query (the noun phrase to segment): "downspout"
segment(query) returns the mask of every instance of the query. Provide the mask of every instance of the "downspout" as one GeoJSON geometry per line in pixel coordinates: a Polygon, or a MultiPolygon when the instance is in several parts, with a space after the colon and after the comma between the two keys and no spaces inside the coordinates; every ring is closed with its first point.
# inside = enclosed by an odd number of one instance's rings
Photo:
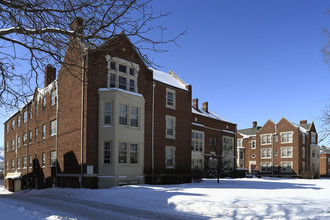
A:
{"type": "Polygon", "coordinates": [[[153,85],[153,90],[152,105],[152,184],[154,181],[154,101],[155,97],[154,93],[155,87],[156,86],[154,82],[153,85]]]}
{"type": "Polygon", "coordinates": [[[56,158],[55,162],[56,160],[55,169],[55,185],[57,188],[58,184],[57,186],[58,182],[57,180],[58,166],[58,125],[59,117],[58,119],[59,107],[58,105],[59,101],[59,94],[58,85],[58,81],[56,81],[57,98],[56,107],[56,137],[55,141],[56,153],[56,158]]]}
{"type": "Polygon", "coordinates": [[[82,102],[81,109],[81,156],[80,160],[81,162],[81,166],[80,183],[80,188],[82,188],[83,184],[82,185],[83,177],[83,153],[84,129],[84,111],[85,88],[85,75],[86,67],[85,69],[86,59],[86,52],[84,49],[83,60],[82,78],[82,97],[81,104],[82,102]]]}

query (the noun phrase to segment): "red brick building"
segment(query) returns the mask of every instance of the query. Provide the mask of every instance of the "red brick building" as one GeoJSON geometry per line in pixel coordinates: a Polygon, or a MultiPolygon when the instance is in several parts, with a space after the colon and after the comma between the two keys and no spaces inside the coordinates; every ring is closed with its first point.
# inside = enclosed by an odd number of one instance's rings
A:
{"type": "Polygon", "coordinates": [[[239,161],[240,165],[244,164],[244,168],[248,168],[251,173],[251,169],[256,169],[264,175],[283,176],[300,176],[304,171],[311,170],[319,174],[320,168],[320,158],[319,147],[317,144],[317,134],[314,123],[308,124],[306,120],[300,121],[299,126],[290,122],[285,118],[283,118],[276,124],[269,119],[262,127],[253,126],[252,130],[246,129],[238,130],[238,152],[243,151],[245,157],[239,161]],[[251,131],[249,136],[247,131],[251,131]],[[251,144],[254,140],[256,144],[251,144]]]}
{"type": "MultiPolygon", "coordinates": [[[[191,177],[191,129],[202,130],[207,129],[205,136],[209,138],[209,133],[221,143],[222,133],[234,138],[236,125],[216,119],[207,110],[201,114],[197,108],[192,114],[191,101],[192,87],[179,78],[173,71],[166,73],[148,68],[125,34],[119,34],[97,48],[87,48],[77,39],[71,39],[63,62],[67,64],[61,68],[56,79],[56,69],[50,66],[45,68],[45,84],[43,89],[37,88],[31,101],[5,122],[5,163],[6,187],[12,191],[30,187],[41,188],[56,186],[63,187],[79,187],[102,188],[117,185],[161,182],[165,183],[188,182],[191,177]],[[191,123],[191,118],[216,129],[201,128],[191,123]],[[213,133],[217,130],[221,135],[213,133]]],[[[83,22],[78,18],[71,26],[73,30],[83,22]]],[[[220,153],[221,144],[218,149],[220,153]]]]}
{"type": "Polygon", "coordinates": [[[320,156],[320,176],[330,176],[330,153],[325,151],[322,151],[321,149],[320,156]]]}

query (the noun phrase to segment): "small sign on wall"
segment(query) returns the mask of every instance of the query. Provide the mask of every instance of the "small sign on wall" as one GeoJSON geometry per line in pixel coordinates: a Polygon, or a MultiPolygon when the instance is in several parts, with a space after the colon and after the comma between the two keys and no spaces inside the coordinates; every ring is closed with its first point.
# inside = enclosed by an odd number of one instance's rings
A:
{"type": "Polygon", "coordinates": [[[92,175],[93,173],[93,166],[87,166],[87,173],[88,175],[92,175]]]}

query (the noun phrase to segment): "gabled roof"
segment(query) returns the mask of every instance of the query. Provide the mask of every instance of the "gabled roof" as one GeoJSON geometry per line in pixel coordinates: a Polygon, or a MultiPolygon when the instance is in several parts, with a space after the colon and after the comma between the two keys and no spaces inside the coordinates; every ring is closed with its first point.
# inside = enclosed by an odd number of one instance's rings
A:
{"type": "Polygon", "coordinates": [[[201,115],[207,117],[222,121],[228,122],[233,124],[235,123],[230,122],[222,117],[216,113],[208,111],[209,112],[204,111],[202,108],[196,109],[193,107],[192,108],[192,113],[201,115]]]}
{"type": "Polygon", "coordinates": [[[153,78],[154,80],[167,85],[178,88],[183,90],[188,91],[188,90],[186,87],[187,84],[176,75],[173,71],[169,71],[169,73],[166,73],[149,67],[149,69],[153,71],[153,78]]]}
{"type": "Polygon", "coordinates": [[[258,126],[255,128],[241,129],[237,131],[244,136],[244,135],[247,136],[252,136],[256,135],[257,131],[260,130],[261,126],[258,126]]]}
{"type": "Polygon", "coordinates": [[[308,124],[306,124],[298,125],[301,127],[308,131],[309,131],[312,125],[312,123],[308,124]]]}

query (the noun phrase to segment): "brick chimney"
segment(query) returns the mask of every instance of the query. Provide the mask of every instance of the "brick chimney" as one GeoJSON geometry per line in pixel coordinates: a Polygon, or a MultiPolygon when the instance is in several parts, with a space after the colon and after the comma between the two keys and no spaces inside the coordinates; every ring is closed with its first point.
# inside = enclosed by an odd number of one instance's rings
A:
{"type": "Polygon", "coordinates": [[[203,102],[203,110],[206,112],[208,112],[208,102],[203,102]]]}
{"type": "Polygon", "coordinates": [[[193,99],[193,107],[196,109],[198,109],[198,98],[194,98],[196,99],[193,99]]]}
{"type": "Polygon", "coordinates": [[[83,25],[84,19],[80,17],[78,17],[70,24],[69,28],[70,26],[70,30],[75,31],[79,34],[82,34],[83,32],[83,25]]]}
{"type": "Polygon", "coordinates": [[[253,128],[257,128],[257,121],[253,121],[253,128]]]}
{"type": "Polygon", "coordinates": [[[52,82],[56,79],[56,67],[55,69],[52,65],[48,64],[45,68],[45,73],[44,84],[44,88],[46,87],[52,82]]]}
{"type": "Polygon", "coordinates": [[[307,124],[307,120],[301,120],[300,123],[300,125],[307,124]]]}

